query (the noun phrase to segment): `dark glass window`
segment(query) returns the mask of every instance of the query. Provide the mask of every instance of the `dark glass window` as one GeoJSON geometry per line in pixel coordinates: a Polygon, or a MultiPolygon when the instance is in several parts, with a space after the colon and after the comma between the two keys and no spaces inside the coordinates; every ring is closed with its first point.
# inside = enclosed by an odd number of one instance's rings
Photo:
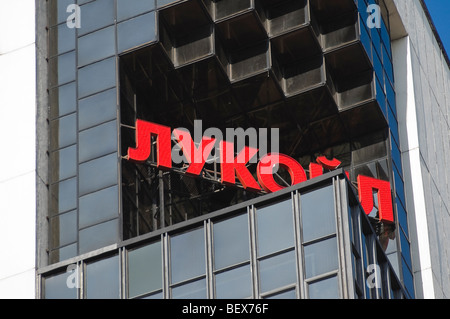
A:
{"type": "Polygon", "coordinates": [[[156,16],[155,11],[147,14],[136,17],[118,24],[117,28],[118,38],[118,48],[119,52],[134,48],[141,45],[157,40],[156,35],[156,16]]]}
{"type": "Polygon", "coordinates": [[[249,246],[248,223],[248,215],[244,214],[224,221],[219,222],[214,225],[214,261],[215,269],[219,269],[236,264],[243,261],[249,260],[250,252],[249,246]]]}
{"type": "Polygon", "coordinates": [[[289,251],[289,252],[281,254],[271,258],[263,259],[259,262],[260,280],[260,289],[262,293],[268,292],[277,288],[297,283],[296,266],[296,256],[295,251],[289,251]]]}
{"type": "Polygon", "coordinates": [[[79,204],[79,222],[80,228],[84,228],[99,223],[119,217],[118,190],[118,185],[80,197],[79,204]]]}
{"type": "Polygon", "coordinates": [[[118,146],[117,133],[117,121],[112,121],[107,123],[85,130],[79,133],[79,161],[83,162],[117,151],[118,146]]]}
{"type": "Polygon", "coordinates": [[[131,250],[128,253],[128,293],[130,298],[150,293],[162,289],[162,259],[161,242],[157,242],[146,246],[131,250]]]}
{"type": "Polygon", "coordinates": [[[80,195],[83,195],[110,186],[117,184],[118,177],[117,172],[118,168],[117,155],[118,154],[115,153],[84,163],[79,166],[79,187],[80,195]]]}
{"type": "Polygon", "coordinates": [[[216,298],[221,299],[242,299],[252,297],[252,287],[251,272],[250,265],[245,265],[240,267],[229,270],[216,274],[215,278],[216,298]]]}
{"type": "Polygon", "coordinates": [[[116,299],[120,298],[120,291],[119,287],[120,279],[120,269],[119,258],[117,255],[112,257],[86,264],[86,298],[91,299],[116,299]]]}
{"type": "Polygon", "coordinates": [[[205,274],[205,240],[203,227],[183,234],[172,237],[170,242],[171,260],[171,283],[178,283],[205,274]]]}
{"type": "Polygon", "coordinates": [[[337,241],[336,237],[334,237],[329,239],[305,246],[304,245],[305,270],[306,278],[311,278],[338,269],[338,252],[337,241]]]}
{"type": "Polygon", "coordinates": [[[51,153],[50,160],[53,170],[50,172],[51,176],[51,183],[55,182],[69,178],[75,176],[77,172],[77,149],[76,145],[74,145],[51,153]]]}
{"type": "MultiPolygon", "coordinates": [[[[59,274],[50,276],[44,279],[44,299],[77,299],[77,292],[78,292],[76,288],[69,288],[66,281],[71,280],[71,276],[76,275],[76,274],[69,272],[59,274]]],[[[75,278],[73,278],[73,282],[75,283],[75,278]]]]}
{"type": "Polygon", "coordinates": [[[79,69],[79,73],[78,89],[79,97],[82,98],[115,86],[116,84],[116,59],[113,57],[84,67],[79,69]]]}
{"type": "Polygon", "coordinates": [[[301,195],[301,213],[302,225],[303,241],[306,242],[325,236],[336,233],[336,227],[335,206],[334,201],[333,186],[331,185],[320,189],[306,193],[301,195]]]}
{"type": "Polygon", "coordinates": [[[78,40],[78,66],[80,67],[102,59],[106,58],[115,54],[115,27],[113,26],[108,27],[81,37],[78,40]]]}
{"type": "Polygon", "coordinates": [[[258,256],[263,256],[287,248],[294,246],[294,232],[292,206],[292,200],[287,200],[280,203],[262,208],[257,210],[257,232],[258,256]]]}
{"type": "Polygon", "coordinates": [[[308,291],[310,299],[339,299],[338,280],[337,276],[329,278],[318,281],[308,284],[308,291]]]}
{"type": "Polygon", "coordinates": [[[79,120],[79,130],[83,130],[107,121],[115,119],[117,116],[117,91],[115,88],[91,96],[87,98],[79,100],[79,114],[78,112],[79,120]]]}
{"type": "Polygon", "coordinates": [[[95,250],[118,242],[118,225],[119,227],[118,218],[110,221],[83,229],[79,231],[79,250],[80,254],[95,250]]]}
{"type": "Polygon", "coordinates": [[[50,94],[49,98],[51,107],[50,108],[50,118],[53,119],[58,117],[63,116],[76,111],[76,81],[71,83],[67,84],[50,90],[50,94]]]}
{"type": "Polygon", "coordinates": [[[93,31],[113,24],[115,17],[115,8],[114,1],[108,0],[96,0],[81,6],[82,16],[82,28],[79,29],[78,34],[81,35],[86,34],[93,31]]]}

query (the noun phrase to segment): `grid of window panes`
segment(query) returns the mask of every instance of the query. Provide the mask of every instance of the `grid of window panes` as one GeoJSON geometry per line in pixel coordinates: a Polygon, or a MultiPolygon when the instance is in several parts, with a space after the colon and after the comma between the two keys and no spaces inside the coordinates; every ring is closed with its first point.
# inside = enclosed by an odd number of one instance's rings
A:
{"type": "Polygon", "coordinates": [[[396,248],[396,245],[391,245],[388,249],[387,253],[391,255],[391,261],[397,264],[396,269],[402,269],[402,275],[409,294],[414,297],[414,291],[410,250],[410,244],[406,211],[406,207],[399,138],[397,115],[394,86],[394,73],[392,61],[392,55],[391,42],[389,32],[389,24],[385,21],[384,16],[388,14],[384,1],[368,0],[356,0],[361,18],[360,23],[361,40],[373,64],[376,77],[376,91],[377,100],[384,113],[389,125],[390,152],[392,172],[391,182],[393,181],[395,192],[395,204],[399,228],[398,232],[400,249],[396,248]],[[368,10],[369,5],[379,5],[381,17],[379,26],[369,27],[368,22],[377,22],[374,10],[368,10]],[[398,265],[396,249],[401,252],[401,261],[402,265],[398,265]]]}
{"type": "Polygon", "coordinates": [[[93,1],[81,0],[52,0],[48,2],[49,52],[50,150],[50,187],[51,207],[49,213],[50,222],[49,263],[57,262],[118,242],[119,234],[118,140],[118,115],[116,64],[118,54],[139,45],[155,40],[155,15],[156,1],[100,0],[93,1]],[[75,9],[72,4],[80,5],[79,17],[81,28],[71,28],[67,23],[68,19],[75,19],[75,9]],[[147,32],[130,32],[137,29],[147,32]]]}
{"type": "Polygon", "coordinates": [[[342,174],[337,178],[327,179],[314,187],[254,200],[210,216],[189,225],[179,225],[179,229],[161,233],[142,240],[135,240],[119,248],[43,273],[41,298],[107,298],[190,299],[279,298],[286,299],[307,298],[311,299],[356,298],[403,298],[403,291],[395,274],[377,240],[373,229],[357,203],[356,197],[342,174]],[[371,265],[380,265],[380,280],[372,290],[365,282],[370,282],[365,270],[371,265]],[[353,276],[347,284],[342,274],[347,271],[343,261],[351,251],[353,276]],[[339,212],[344,206],[348,206],[349,216],[340,216],[339,212]],[[349,295],[348,286],[354,282],[356,287],[354,295],[349,295]],[[344,226],[350,226],[350,232],[337,231],[344,226]],[[351,242],[352,249],[340,249],[351,242]],[[342,190],[343,194],[336,196],[336,189],[342,190]],[[341,202],[335,199],[349,197],[341,202]],[[344,225],[347,217],[349,225],[344,225]],[[347,186],[338,188],[337,184],[347,186]]]}

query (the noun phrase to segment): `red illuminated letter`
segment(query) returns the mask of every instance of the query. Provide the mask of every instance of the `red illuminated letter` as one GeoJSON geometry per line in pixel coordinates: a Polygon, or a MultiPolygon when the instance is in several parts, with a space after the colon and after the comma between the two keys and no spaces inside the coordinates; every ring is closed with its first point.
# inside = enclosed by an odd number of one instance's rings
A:
{"type": "Polygon", "coordinates": [[[390,184],[389,182],[376,179],[360,175],[357,179],[358,181],[358,193],[361,204],[366,214],[370,214],[374,206],[373,195],[373,190],[376,190],[377,192],[379,207],[378,206],[379,214],[379,220],[386,222],[394,222],[393,210],[390,184]]]}
{"type": "Polygon", "coordinates": [[[308,178],[312,179],[317,177],[323,175],[323,169],[322,165],[314,163],[310,163],[309,167],[309,171],[310,177],[308,178]]]}
{"type": "Polygon", "coordinates": [[[316,158],[317,163],[321,164],[323,168],[330,170],[334,170],[338,168],[341,164],[342,163],[338,160],[337,159],[329,160],[324,156],[323,156],[316,158]]]}
{"type": "Polygon", "coordinates": [[[196,176],[200,175],[201,171],[202,170],[211,151],[214,146],[215,139],[207,137],[203,137],[201,142],[198,148],[196,148],[191,136],[191,134],[187,131],[183,131],[178,129],[174,129],[173,133],[179,144],[187,160],[190,164],[185,174],[196,176]]]}
{"type": "Polygon", "coordinates": [[[136,120],[136,148],[128,148],[128,159],[137,162],[145,162],[151,154],[151,137],[155,135],[157,144],[157,167],[169,169],[172,167],[171,154],[171,129],[168,127],[141,120],[136,120]]]}
{"type": "Polygon", "coordinates": [[[285,188],[281,186],[274,180],[273,173],[273,167],[277,164],[287,170],[290,175],[291,179],[291,185],[295,185],[307,180],[306,174],[303,168],[297,161],[290,157],[286,155],[282,154],[268,154],[263,157],[259,163],[257,168],[257,172],[258,180],[262,187],[266,192],[275,192],[285,188]]]}
{"type": "Polygon", "coordinates": [[[236,158],[234,156],[234,143],[223,141],[221,143],[221,168],[222,184],[235,185],[236,180],[234,179],[237,177],[245,189],[252,191],[261,191],[261,189],[256,181],[251,174],[246,166],[249,160],[255,156],[259,149],[252,148],[245,146],[243,150],[238,154],[236,158]]]}

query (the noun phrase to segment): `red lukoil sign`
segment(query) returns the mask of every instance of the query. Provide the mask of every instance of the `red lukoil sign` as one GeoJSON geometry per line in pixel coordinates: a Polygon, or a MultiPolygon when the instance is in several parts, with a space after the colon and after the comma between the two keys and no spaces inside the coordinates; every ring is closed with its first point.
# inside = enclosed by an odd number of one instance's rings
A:
{"type": "MultiPolygon", "coordinates": [[[[294,159],[284,154],[276,153],[270,153],[261,157],[257,165],[257,181],[253,176],[246,165],[258,152],[257,148],[245,146],[239,154],[235,155],[233,142],[225,141],[219,141],[220,157],[221,183],[225,185],[236,185],[236,177],[246,190],[257,192],[264,191],[268,193],[277,192],[285,187],[278,184],[274,178],[274,167],[282,167],[289,173],[291,180],[291,186],[307,181],[307,175],[301,164],[294,159]]],[[[129,148],[126,158],[131,161],[146,162],[151,153],[151,138],[156,137],[157,168],[168,170],[172,168],[172,135],[176,140],[189,164],[185,174],[195,177],[199,176],[206,163],[207,158],[216,143],[216,139],[209,137],[203,137],[197,148],[189,133],[183,130],[177,129],[172,132],[170,127],[141,120],[136,120],[136,148],[129,148]]],[[[361,175],[357,177],[359,199],[365,212],[369,214],[374,207],[373,192],[377,192],[379,217],[381,221],[390,223],[394,221],[390,182],[361,175]]],[[[324,156],[316,158],[316,163],[309,163],[309,178],[312,179],[323,174],[324,169],[331,170],[337,169],[341,163],[338,159],[329,160],[324,156]]]]}

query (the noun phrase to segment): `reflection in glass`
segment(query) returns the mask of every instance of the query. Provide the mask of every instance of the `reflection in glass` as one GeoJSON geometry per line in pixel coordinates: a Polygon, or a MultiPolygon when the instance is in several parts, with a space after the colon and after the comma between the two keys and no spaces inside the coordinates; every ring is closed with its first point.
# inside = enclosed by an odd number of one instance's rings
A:
{"type": "Polygon", "coordinates": [[[74,274],[69,272],[68,273],[64,273],[48,277],[44,279],[44,299],[77,299],[77,289],[72,289],[68,288],[67,283],[68,277],[74,274]]]}
{"type": "Polygon", "coordinates": [[[338,277],[332,277],[323,280],[312,283],[308,284],[309,299],[339,299],[338,281],[338,277]]]}
{"type": "Polygon", "coordinates": [[[77,161],[77,149],[75,145],[74,146],[68,147],[55,152],[51,153],[50,157],[50,161],[52,169],[50,173],[51,177],[51,182],[55,182],[66,179],[72,177],[76,175],[77,161]]]}
{"type": "Polygon", "coordinates": [[[62,148],[76,143],[76,114],[71,114],[52,121],[50,125],[50,130],[51,134],[50,141],[50,146],[51,150],[62,148]]]}
{"type": "Polygon", "coordinates": [[[90,65],[80,68],[78,74],[79,74],[78,89],[79,97],[82,98],[112,87],[116,86],[116,61],[114,57],[112,57],[90,65]]]}
{"type": "Polygon", "coordinates": [[[196,230],[172,237],[170,245],[171,255],[171,282],[176,283],[205,274],[205,241],[203,228],[201,228],[196,230]]]}
{"type": "Polygon", "coordinates": [[[306,278],[311,278],[315,276],[319,275],[338,269],[338,263],[337,240],[335,236],[333,238],[321,241],[304,247],[305,263],[305,268],[306,278]]]}
{"type": "Polygon", "coordinates": [[[118,242],[118,219],[117,219],[87,228],[83,229],[79,231],[79,246],[80,254],[95,250],[118,242]]]}
{"type": "Polygon", "coordinates": [[[92,31],[105,27],[114,23],[115,13],[115,1],[107,0],[96,0],[81,6],[82,16],[82,28],[78,28],[78,34],[81,35],[89,33],[92,31]]]}
{"type": "Polygon", "coordinates": [[[117,17],[118,21],[123,21],[121,20],[127,19],[145,12],[153,10],[155,7],[155,1],[130,0],[117,0],[117,17]]]}
{"type": "Polygon", "coordinates": [[[79,38],[78,41],[78,67],[106,58],[115,54],[115,27],[111,26],[89,34],[79,38]]]}
{"type": "Polygon", "coordinates": [[[147,14],[125,21],[117,25],[118,41],[118,47],[119,53],[124,51],[147,43],[156,40],[156,27],[155,22],[156,16],[155,11],[147,14]],[[138,32],[141,30],[145,30],[145,32],[138,32]]]}
{"type": "Polygon", "coordinates": [[[76,242],[77,238],[77,211],[73,211],[68,213],[62,214],[50,219],[50,249],[54,248],[67,245],[71,243],[76,242]]]}
{"type": "Polygon", "coordinates": [[[292,208],[292,200],[287,200],[276,204],[262,208],[257,210],[258,256],[263,256],[290,247],[294,245],[294,232],[292,208]]]}
{"type": "Polygon", "coordinates": [[[206,299],[206,279],[202,279],[191,283],[176,287],[172,289],[172,298],[175,299],[206,299]]]}
{"type": "Polygon", "coordinates": [[[248,218],[247,213],[224,221],[219,222],[214,225],[214,261],[215,269],[220,269],[244,261],[249,260],[250,253],[249,252],[248,218]]]}
{"type": "Polygon", "coordinates": [[[237,268],[217,274],[215,277],[216,291],[216,298],[221,299],[239,299],[248,298],[252,296],[252,285],[250,265],[245,265],[245,266],[237,268]]]}
{"type": "Polygon", "coordinates": [[[51,204],[50,215],[56,215],[56,214],[71,210],[76,209],[77,205],[77,196],[76,198],[77,190],[77,184],[76,177],[72,179],[66,180],[51,186],[51,204]]]}
{"type": "Polygon", "coordinates": [[[116,299],[120,298],[120,294],[119,285],[120,281],[119,266],[119,258],[117,255],[112,257],[91,263],[87,264],[86,269],[86,299],[116,299]]]}
{"type": "Polygon", "coordinates": [[[118,203],[118,187],[117,185],[79,198],[79,227],[83,228],[118,217],[119,212],[118,203]]]}
{"type": "Polygon", "coordinates": [[[305,194],[301,194],[301,209],[303,240],[305,242],[335,233],[336,231],[336,225],[334,201],[333,186],[331,185],[305,194]]]}
{"type": "Polygon", "coordinates": [[[264,299],[295,299],[297,298],[296,291],[297,290],[293,289],[278,294],[272,295],[264,299]]]}
{"type": "Polygon", "coordinates": [[[50,118],[53,119],[58,117],[63,116],[76,111],[76,82],[72,82],[50,90],[49,98],[50,100],[50,118]]]}
{"type": "Polygon", "coordinates": [[[259,263],[260,275],[261,291],[262,293],[291,284],[295,284],[297,280],[296,271],[296,260],[295,251],[291,251],[277,256],[262,260],[259,263]]]}
{"type": "Polygon", "coordinates": [[[128,263],[129,297],[131,298],[163,288],[162,287],[162,262],[161,243],[157,242],[128,252],[128,263]]]}
{"type": "Polygon", "coordinates": [[[117,148],[117,121],[113,121],[85,130],[79,133],[79,161],[82,162],[101,156],[114,152],[117,148]]]}
{"type": "Polygon", "coordinates": [[[83,130],[96,125],[102,123],[115,119],[117,116],[117,95],[116,97],[117,91],[115,88],[89,97],[79,101],[79,114],[78,112],[79,120],[79,130],[83,130]]]}
{"type": "Polygon", "coordinates": [[[79,166],[79,178],[80,188],[79,186],[80,195],[83,195],[110,186],[117,184],[117,176],[118,164],[117,155],[118,154],[115,153],[84,163],[79,166]]]}

